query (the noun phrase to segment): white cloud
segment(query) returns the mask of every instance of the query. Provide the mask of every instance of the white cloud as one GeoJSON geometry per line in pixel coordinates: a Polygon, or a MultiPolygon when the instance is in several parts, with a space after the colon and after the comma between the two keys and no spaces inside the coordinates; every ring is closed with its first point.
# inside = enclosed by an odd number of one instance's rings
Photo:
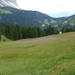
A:
{"type": "Polygon", "coordinates": [[[39,11],[45,13],[51,13],[64,12],[75,12],[75,0],[17,0],[18,3],[20,8],[27,10],[34,10],[39,11]]]}

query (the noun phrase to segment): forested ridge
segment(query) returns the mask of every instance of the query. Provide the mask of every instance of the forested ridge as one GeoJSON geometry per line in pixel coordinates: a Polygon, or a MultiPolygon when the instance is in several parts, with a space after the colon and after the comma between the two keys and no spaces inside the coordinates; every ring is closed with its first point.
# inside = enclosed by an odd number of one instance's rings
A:
{"type": "Polygon", "coordinates": [[[58,34],[61,30],[64,34],[66,32],[70,32],[75,31],[75,15],[69,16],[69,17],[53,18],[43,13],[36,11],[32,11],[22,10],[10,7],[0,7],[0,35],[4,35],[8,38],[12,40],[17,40],[27,38],[34,38],[44,36],[55,34],[58,34]]]}

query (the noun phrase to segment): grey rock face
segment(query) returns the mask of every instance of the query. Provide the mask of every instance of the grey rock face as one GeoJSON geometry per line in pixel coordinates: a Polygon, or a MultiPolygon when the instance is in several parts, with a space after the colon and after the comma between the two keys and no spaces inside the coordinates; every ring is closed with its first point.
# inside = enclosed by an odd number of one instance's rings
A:
{"type": "Polygon", "coordinates": [[[6,7],[6,6],[10,7],[19,8],[19,7],[16,0],[0,0],[0,7],[6,7]]]}

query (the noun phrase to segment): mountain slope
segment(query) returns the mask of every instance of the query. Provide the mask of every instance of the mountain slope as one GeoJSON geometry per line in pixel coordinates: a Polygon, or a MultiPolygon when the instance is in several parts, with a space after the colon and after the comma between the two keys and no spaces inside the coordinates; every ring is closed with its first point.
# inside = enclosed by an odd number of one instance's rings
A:
{"type": "Polygon", "coordinates": [[[52,26],[59,30],[59,32],[62,28],[63,27],[68,28],[66,27],[71,28],[71,27],[74,28],[75,24],[75,15],[74,15],[70,17],[55,18],[49,16],[43,13],[37,11],[33,11],[21,10],[18,6],[16,0],[10,0],[12,1],[8,0],[0,0],[0,23],[5,23],[16,24],[16,23],[20,25],[29,26],[37,26],[41,28],[47,28],[48,26],[52,26]]]}
{"type": "Polygon", "coordinates": [[[65,19],[63,18],[53,18],[43,13],[42,13],[35,11],[31,11],[21,10],[18,6],[16,0],[0,0],[0,21],[1,23],[5,23],[16,24],[16,23],[21,25],[28,26],[39,26],[41,28],[46,28],[51,25],[58,22],[59,21],[65,19]]]}
{"type": "Polygon", "coordinates": [[[68,17],[63,21],[61,22],[62,26],[63,27],[67,28],[71,28],[75,29],[75,15],[73,15],[68,17]]]}
{"type": "Polygon", "coordinates": [[[22,10],[10,7],[0,7],[0,22],[4,22],[13,24],[17,23],[21,25],[30,26],[34,26],[45,27],[51,24],[52,23],[53,23],[60,20],[61,19],[53,18],[45,14],[35,11],[30,11],[22,10]]]}

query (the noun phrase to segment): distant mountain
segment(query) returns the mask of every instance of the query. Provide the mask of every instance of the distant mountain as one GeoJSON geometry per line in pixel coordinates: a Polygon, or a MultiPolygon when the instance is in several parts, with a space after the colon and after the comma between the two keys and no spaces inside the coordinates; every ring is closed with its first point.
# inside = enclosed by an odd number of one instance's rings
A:
{"type": "Polygon", "coordinates": [[[55,18],[49,16],[49,15],[36,11],[29,11],[20,9],[17,4],[16,0],[0,0],[0,23],[4,23],[17,24],[27,26],[37,26],[41,28],[46,28],[50,26],[51,26],[59,30],[59,32],[62,28],[63,27],[68,28],[66,27],[72,28],[70,27],[74,28],[75,26],[75,15],[69,17],[65,17],[55,18]]]}
{"type": "Polygon", "coordinates": [[[70,16],[67,18],[62,22],[62,26],[67,28],[71,28],[75,29],[75,15],[71,15],[73,16],[70,16]]]}
{"type": "Polygon", "coordinates": [[[29,26],[37,26],[41,28],[45,28],[54,23],[63,19],[65,18],[54,18],[47,15],[43,13],[36,11],[31,11],[23,10],[19,8],[16,0],[0,0],[0,21],[1,23],[5,23],[16,24],[16,23],[20,25],[29,26]]]}
{"type": "Polygon", "coordinates": [[[60,31],[64,26],[65,30],[66,28],[75,30],[75,15],[71,15],[73,16],[70,16],[59,21],[55,22],[52,26],[59,30],[60,31]]]}
{"type": "Polygon", "coordinates": [[[0,7],[0,22],[4,22],[13,24],[17,24],[15,23],[22,25],[29,26],[33,26],[46,27],[56,22],[57,21],[59,21],[64,18],[59,19],[61,18],[53,18],[43,13],[41,13],[37,11],[30,11],[22,10],[10,7],[0,7]]]}

